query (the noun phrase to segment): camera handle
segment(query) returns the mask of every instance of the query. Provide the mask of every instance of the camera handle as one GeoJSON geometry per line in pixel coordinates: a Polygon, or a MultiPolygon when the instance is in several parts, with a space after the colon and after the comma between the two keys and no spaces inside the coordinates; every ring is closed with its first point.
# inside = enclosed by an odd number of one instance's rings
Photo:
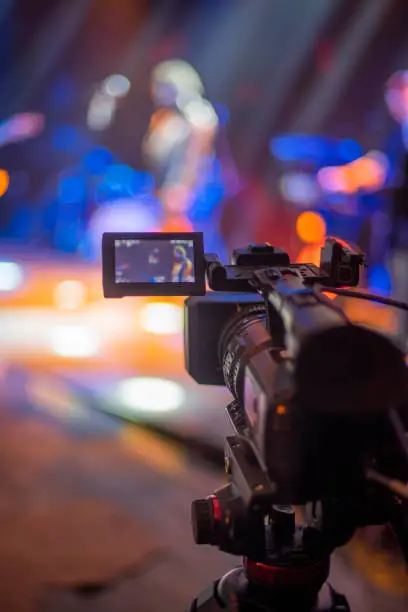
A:
{"type": "MultiPolygon", "coordinates": [[[[291,585],[290,580],[296,578],[291,568],[280,569],[279,580],[285,579],[286,583],[286,588],[282,590],[272,583],[276,578],[276,568],[262,564],[258,564],[244,560],[243,566],[231,570],[220,579],[214,582],[201,592],[192,602],[186,612],[217,612],[221,610],[228,612],[351,612],[346,597],[336,592],[330,584],[326,582],[317,590],[306,589],[295,582],[291,585]],[[258,573],[259,582],[250,577],[251,573],[258,573]]],[[[314,572],[324,569],[314,567],[314,572]]]]}

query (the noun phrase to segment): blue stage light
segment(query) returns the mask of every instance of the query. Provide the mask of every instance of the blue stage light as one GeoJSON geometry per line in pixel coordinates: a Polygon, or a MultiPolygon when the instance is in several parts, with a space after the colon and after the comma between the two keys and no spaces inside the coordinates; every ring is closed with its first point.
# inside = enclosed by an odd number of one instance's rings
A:
{"type": "Polygon", "coordinates": [[[351,139],[339,140],[322,136],[303,134],[284,134],[272,139],[270,143],[270,151],[273,156],[281,161],[288,162],[311,162],[317,165],[333,165],[347,163],[355,160],[363,155],[364,151],[359,143],[351,139]]]}
{"type": "Polygon", "coordinates": [[[288,134],[279,136],[273,139],[270,144],[270,151],[276,158],[282,161],[313,161],[319,163],[326,159],[331,153],[329,140],[322,137],[304,134],[288,134]]]}
{"type": "Polygon", "coordinates": [[[218,117],[219,123],[220,126],[224,126],[228,124],[230,120],[230,112],[227,106],[221,103],[214,103],[214,108],[216,113],[218,117]]]}
{"type": "Polygon", "coordinates": [[[382,295],[389,296],[391,292],[392,288],[392,283],[390,274],[386,267],[382,264],[377,264],[370,267],[368,276],[369,280],[369,290],[382,295]]]}
{"type": "Polygon", "coordinates": [[[86,169],[92,174],[97,175],[101,175],[105,173],[108,167],[112,164],[114,157],[112,153],[108,149],[100,148],[95,148],[88,153],[84,158],[83,163],[86,169]]]}
{"type": "Polygon", "coordinates": [[[74,176],[61,179],[59,183],[58,194],[58,198],[61,204],[73,204],[78,203],[84,200],[86,196],[86,186],[85,182],[82,177],[78,176],[74,176]]]}
{"type": "Polygon", "coordinates": [[[104,179],[102,187],[102,191],[107,193],[111,192],[117,195],[129,196],[133,196],[141,194],[152,193],[154,189],[154,179],[149,173],[135,170],[128,166],[121,164],[113,164],[108,167],[104,179]]]}
{"type": "Polygon", "coordinates": [[[55,128],[52,134],[51,138],[53,147],[58,150],[63,151],[71,151],[79,146],[80,138],[78,131],[74,126],[67,125],[63,125],[55,128]]]}
{"type": "Polygon", "coordinates": [[[338,154],[341,159],[346,163],[351,162],[363,156],[364,155],[364,151],[361,145],[357,142],[351,139],[346,139],[339,142],[338,147],[338,154]]]}

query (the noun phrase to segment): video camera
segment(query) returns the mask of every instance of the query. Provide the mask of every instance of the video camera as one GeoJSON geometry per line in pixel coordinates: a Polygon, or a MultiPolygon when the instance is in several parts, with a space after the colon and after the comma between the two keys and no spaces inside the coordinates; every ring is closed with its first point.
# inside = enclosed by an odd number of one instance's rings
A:
{"type": "MultiPolygon", "coordinates": [[[[230,265],[223,265],[216,255],[204,255],[202,234],[196,233],[162,234],[107,234],[102,239],[104,297],[159,295],[189,295],[185,303],[185,359],[187,372],[200,384],[226,385],[234,398],[226,409],[236,434],[226,438],[225,469],[229,482],[208,498],[192,502],[192,521],[196,543],[216,545],[225,552],[244,556],[244,569],[212,585],[211,591],[194,602],[190,610],[211,610],[254,599],[269,609],[286,609],[301,600],[303,609],[313,609],[318,592],[328,575],[330,553],[348,541],[359,526],[391,522],[408,561],[408,444],[403,422],[406,415],[408,383],[404,354],[383,335],[351,323],[340,308],[323,293],[327,290],[342,294],[342,287],[357,287],[364,256],[340,240],[328,237],[322,250],[320,268],[312,264],[292,264],[284,251],[265,244],[234,250],[230,265]],[[296,519],[294,506],[302,507],[301,525],[296,519]]],[[[349,609],[334,607],[334,590],[330,609],[349,609]]],[[[258,609],[249,606],[230,609],[258,609]]]]}

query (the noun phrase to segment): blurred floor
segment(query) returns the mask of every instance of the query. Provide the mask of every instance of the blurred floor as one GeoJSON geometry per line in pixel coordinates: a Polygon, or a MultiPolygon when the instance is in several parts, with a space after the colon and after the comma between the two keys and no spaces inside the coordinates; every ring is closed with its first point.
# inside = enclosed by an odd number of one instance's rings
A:
{"type": "MultiPolygon", "coordinates": [[[[80,401],[70,401],[71,411],[61,403],[54,412],[41,409],[38,396],[36,405],[28,393],[31,378],[20,371],[4,368],[0,385],[0,609],[9,612],[44,610],[48,612],[96,612],[141,610],[147,612],[183,610],[190,599],[212,579],[217,577],[236,561],[214,550],[194,545],[189,526],[189,509],[191,500],[209,493],[220,481],[200,467],[189,465],[180,450],[133,427],[125,426],[108,416],[92,412],[80,401]],[[75,586],[97,585],[106,580],[112,581],[108,590],[80,597],[75,586]]],[[[369,569],[358,576],[354,568],[370,564],[362,555],[363,547],[357,542],[357,548],[334,559],[332,576],[335,585],[347,593],[354,612],[373,611],[402,612],[408,605],[408,598],[390,596],[393,587],[390,581],[377,588],[370,582],[369,569]]],[[[377,568],[375,555],[371,555],[373,567],[377,568]]]]}

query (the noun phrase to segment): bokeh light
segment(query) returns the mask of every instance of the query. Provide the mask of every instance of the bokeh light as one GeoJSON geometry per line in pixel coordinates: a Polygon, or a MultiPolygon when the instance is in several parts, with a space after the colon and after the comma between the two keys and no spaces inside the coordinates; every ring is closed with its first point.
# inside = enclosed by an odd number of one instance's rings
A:
{"type": "Polygon", "coordinates": [[[103,89],[105,93],[116,98],[120,98],[125,97],[128,93],[130,89],[131,85],[130,80],[126,76],[119,74],[113,74],[106,78],[103,84],[103,89]]]}
{"type": "Polygon", "coordinates": [[[303,247],[298,256],[295,263],[304,264],[313,264],[320,267],[321,253],[321,247],[315,244],[311,244],[303,247]]]}
{"type": "Polygon", "coordinates": [[[108,149],[102,148],[94,148],[84,157],[83,162],[84,166],[89,173],[96,175],[103,175],[106,171],[108,167],[113,163],[113,155],[108,149]]]}
{"type": "Polygon", "coordinates": [[[141,325],[144,330],[152,334],[165,335],[180,334],[183,329],[183,309],[179,306],[175,304],[162,302],[154,302],[144,306],[141,312],[141,325]]]}
{"type": "Polygon", "coordinates": [[[61,179],[59,183],[58,190],[58,197],[59,201],[63,204],[72,204],[77,203],[83,201],[86,196],[86,186],[85,182],[83,178],[79,176],[73,176],[67,177],[61,179]]]}
{"type": "Polygon", "coordinates": [[[122,407],[131,411],[152,412],[166,412],[179,409],[183,404],[186,398],[186,393],[182,386],[173,381],[159,378],[146,378],[134,378],[121,381],[116,389],[115,398],[122,407]]]}
{"type": "Polygon", "coordinates": [[[96,355],[99,350],[99,341],[95,332],[87,326],[81,325],[71,325],[70,324],[57,326],[51,330],[50,341],[50,347],[55,354],[62,357],[73,358],[84,358],[96,355]]]}
{"type": "Polygon", "coordinates": [[[100,190],[115,193],[126,196],[134,196],[140,194],[152,193],[154,188],[154,179],[149,173],[135,170],[129,166],[122,164],[112,164],[107,167],[102,185],[101,184],[100,190]]]}
{"type": "Polygon", "coordinates": [[[296,222],[296,231],[300,239],[305,243],[318,245],[323,244],[326,233],[326,223],[322,216],[316,212],[307,211],[300,214],[296,222]]]}
{"type": "Polygon", "coordinates": [[[43,114],[27,112],[25,113],[19,113],[14,115],[1,124],[0,127],[1,140],[8,143],[17,142],[36,137],[42,132],[45,126],[45,119],[43,114]]]}
{"type": "Polygon", "coordinates": [[[102,234],[105,232],[152,232],[158,229],[159,221],[158,217],[159,209],[159,203],[152,199],[149,207],[144,199],[132,198],[121,198],[101,205],[92,215],[89,222],[88,233],[88,237],[93,256],[100,258],[102,234]]]}
{"type": "Polygon", "coordinates": [[[280,180],[280,190],[285,199],[301,207],[308,207],[316,204],[320,196],[320,189],[313,175],[303,172],[290,172],[283,175],[280,180]]]}
{"type": "Polygon", "coordinates": [[[160,231],[167,232],[190,232],[194,231],[193,225],[189,219],[183,216],[175,216],[173,217],[169,217],[164,223],[160,231]]]}
{"type": "Polygon", "coordinates": [[[369,267],[368,273],[369,288],[372,292],[387,296],[391,295],[392,286],[391,277],[390,273],[387,268],[384,264],[377,264],[369,267]]]}
{"type": "Polygon", "coordinates": [[[94,131],[102,131],[108,128],[112,124],[116,109],[116,102],[114,97],[102,92],[97,92],[93,97],[90,103],[87,116],[87,124],[90,129],[94,131]]]}
{"type": "Polygon", "coordinates": [[[400,70],[393,74],[387,82],[386,85],[385,100],[391,114],[398,122],[402,124],[406,122],[408,117],[408,70],[400,70]]]}
{"type": "Polygon", "coordinates": [[[6,170],[2,169],[0,169],[0,197],[2,197],[7,191],[9,187],[10,182],[10,178],[9,174],[6,170]]]}
{"type": "Polygon", "coordinates": [[[337,140],[323,136],[304,134],[282,134],[272,139],[270,143],[270,151],[273,156],[283,162],[306,161],[311,162],[317,165],[348,163],[363,155],[363,149],[359,143],[350,139],[342,140],[337,140]]]}
{"type": "Polygon", "coordinates": [[[87,297],[87,288],[83,282],[75,280],[64,280],[55,287],[54,294],[54,301],[57,307],[61,309],[72,310],[80,308],[85,305],[87,297]]]}
{"type": "Polygon", "coordinates": [[[2,261],[4,262],[0,262],[0,291],[5,292],[13,291],[17,289],[22,285],[23,281],[23,273],[22,269],[20,265],[14,262],[7,262],[2,261]]]}
{"type": "Polygon", "coordinates": [[[366,155],[357,159],[351,163],[340,166],[321,168],[317,174],[317,180],[323,190],[329,193],[337,193],[354,194],[360,192],[374,192],[382,188],[386,182],[390,166],[390,162],[385,154],[379,151],[371,151],[366,155]]]}

